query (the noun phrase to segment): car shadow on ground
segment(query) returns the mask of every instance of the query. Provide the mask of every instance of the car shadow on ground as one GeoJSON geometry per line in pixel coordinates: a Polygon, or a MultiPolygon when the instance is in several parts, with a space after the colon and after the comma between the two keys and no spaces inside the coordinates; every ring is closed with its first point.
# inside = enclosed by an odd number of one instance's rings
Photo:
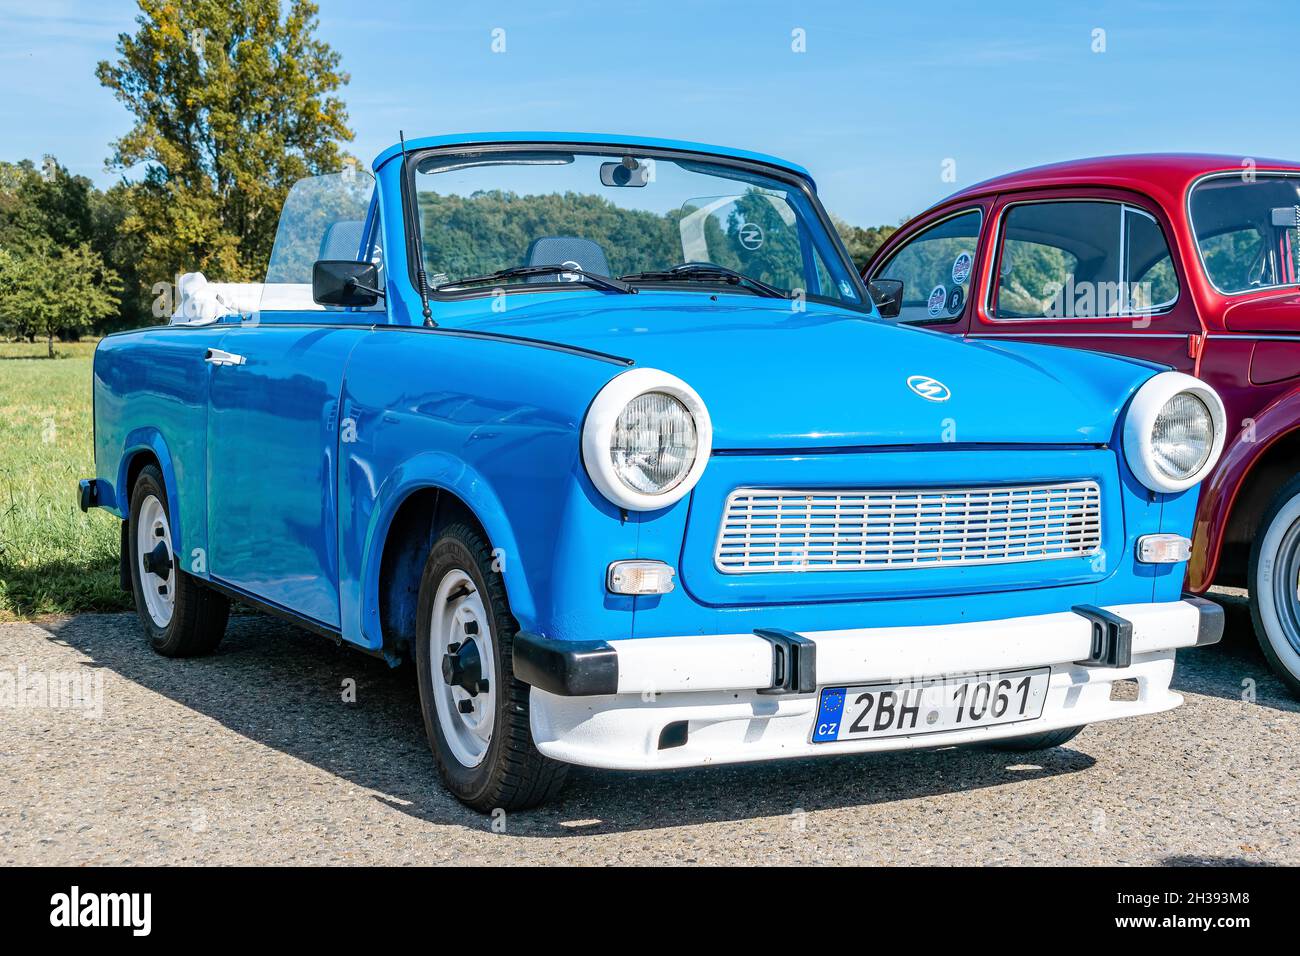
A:
{"type": "Polygon", "coordinates": [[[1243,702],[1253,697],[1253,703],[1286,712],[1300,712],[1300,701],[1291,695],[1287,687],[1272,671],[1260,648],[1254,632],[1248,601],[1244,596],[1215,592],[1209,596],[1225,609],[1225,632],[1221,643],[1207,648],[1184,650],[1178,654],[1173,686],[1175,690],[1243,702]]]}
{"type": "MultiPolygon", "coordinates": [[[[412,668],[391,669],[382,662],[260,615],[233,615],[225,640],[214,656],[185,660],[164,659],[150,651],[133,615],[86,615],[40,624],[52,636],[124,678],[210,718],[243,737],[309,763],[371,792],[376,800],[421,820],[482,830],[492,821],[461,806],[441,788],[425,738],[412,668]],[[355,681],[355,704],[343,701],[348,681],[355,681]]],[[[1071,746],[1032,754],[1004,754],[975,748],[802,759],[744,765],[642,773],[573,769],[560,797],[544,808],[509,815],[509,835],[551,837],[636,830],[775,816],[852,806],[863,806],[1006,785],[1083,771],[1093,766],[1086,733],[1071,746]]]]}
{"type": "Polygon", "coordinates": [[[1238,856],[1175,855],[1163,857],[1160,861],[1160,865],[1176,867],[1271,867],[1277,865],[1270,862],[1238,856]]]}

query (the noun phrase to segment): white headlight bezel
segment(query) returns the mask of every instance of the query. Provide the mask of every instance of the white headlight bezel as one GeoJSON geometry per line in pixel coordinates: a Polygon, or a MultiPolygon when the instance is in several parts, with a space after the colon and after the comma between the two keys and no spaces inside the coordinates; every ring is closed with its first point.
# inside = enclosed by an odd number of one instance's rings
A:
{"type": "Polygon", "coordinates": [[[707,409],[698,394],[681,379],[660,370],[649,368],[633,368],[619,375],[606,384],[597,395],[588,410],[582,432],[582,455],[587,472],[596,488],[614,504],[631,511],[651,511],[668,507],[685,497],[695,486],[707,465],[712,445],[712,428],[707,409]],[[626,406],[634,399],[648,392],[662,392],[680,401],[691,415],[695,424],[697,440],[696,457],[686,475],[675,485],[662,494],[647,494],[631,488],[622,481],[615,470],[610,453],[615,424],[626,406]]]}
{"type": "Polygon", "coordinates": [[[1157,492],[1172,493],[1186,490],[1204,479],[1218,461],[1226,440],[1226,412],[1222,401],[1214,389],[1202,381],[1184,373],[1170,371],[1155,375],[1140,387],[1132,400],[1124,423],[1123,438],[1125,457],[1135,476],[1146,487],[1157,492]],[[1197,471],[1184,479],[1173,479],[1160,470],[1155,461],[1152,439],[1154,426],[1159,413],[1172,398],[1183,392],[1189,393],[1202,401],[1210,412],[1214,434],[1209,455],[1197,471]]]}

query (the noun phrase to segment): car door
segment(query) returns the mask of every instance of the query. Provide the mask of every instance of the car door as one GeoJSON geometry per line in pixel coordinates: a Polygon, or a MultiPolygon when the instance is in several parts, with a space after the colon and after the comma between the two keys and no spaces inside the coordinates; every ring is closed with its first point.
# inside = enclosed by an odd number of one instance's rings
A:
{"type": "Polygon", "coordinates": [[[356,259],[366,255],[378,233],[373,204],[361,198],[357,185],[326,182],[333,176],[299,182],[286,201],[258,314],[228,331],[206,357],[212,369],[208,423],[208,456],[210,568],[213,577],[247,595],[330,629],[339,629],[337,466],[340,443],[350,440],[348,417],[340,415],[339,402],[350,353],[384,315],[361,310],[319,306],[311,299],[311,266],[316,259],[356,259]]]}
{"type": "Polygon", "coordinates": [[[1168,222],[1160,207],[1143,197],[1121,191],[1096,189],[1041,191],[1000,195],[993,214],[987,266],[983,271],[968,334],[971,338],[1025,340],[1132,356],[1192,372],[1203,331],[1168,222]]]}
{"type": "Polygon", "coordinates": [[[1235,169],[1198,178],[1188,193],[1188,225],[1197,250],[1202,281],[1200,302],[1209,332],[1200,360],[1199,374],[1218,390],[1227,407],[1229,420],[1250,429],[1261,411],[1288,392],[1300,386],[1300,244],[1294,210],[1300,195],[1300,174],[1286,171],[1264,172],[1245,178],[1235,169]]]}
{"type": "Polygon", "coordinates": [[[213,367],[208,425],[210,565],[213,576],[261,599],[321,623],[338,627],[336,466],[340,436],[338,402],[348,355],[369,329],[314,324],[309,313],[294,318],[231,330],[217,345],[223,359],[213,367]]]}

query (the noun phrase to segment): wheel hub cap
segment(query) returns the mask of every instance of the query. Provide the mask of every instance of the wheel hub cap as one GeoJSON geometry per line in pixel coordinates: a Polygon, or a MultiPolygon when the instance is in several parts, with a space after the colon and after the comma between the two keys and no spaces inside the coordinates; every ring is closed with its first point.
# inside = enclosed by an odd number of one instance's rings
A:
{"type": "Polygon", "coordinates": [[[174,556],[172,550],[170,528],[165,508],[156,496],[150,495],[142,501],[136,523],[136,545],[140,586],[146,612],[153,624],[160,628],[167,628],[172,617],[175,604],[174,556]]]}
{"type": "Polygon", "coordinates": [[[143,557],[143,566],[146,571],[161,578],[166,579],[170,577],[172,566],[170,551],[165,543],[159,542],[154,549],[143,557]]]}
{"type": "Polygon", "coordinates": [[[483,761],[490,744],[495,720],[496,700],[495,682],[490,679],[494,666],[494,648],[487,610],[472,578],[464,570],[454,569],[445,574],[435,593],[430,616],[429,661],[432,672],[434,703],[442,735],[455,759],[465,767],[475,767],[483,761]]]}
{"type": "Polygon", "coordinates": [[[459,687],[472,697],[489,689],[489,682],[482,677],[482,658],[476,641],[470,639],[459,645],[451,644],[442,659],[442,675],[445,682],[451,686],[459,687]]]}

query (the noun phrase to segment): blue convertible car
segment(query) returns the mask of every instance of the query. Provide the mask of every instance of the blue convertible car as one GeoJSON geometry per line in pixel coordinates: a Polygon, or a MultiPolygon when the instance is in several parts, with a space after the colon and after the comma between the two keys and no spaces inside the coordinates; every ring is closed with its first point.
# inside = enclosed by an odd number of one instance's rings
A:
{"type": "Polygon", "coordinates": [[[1025,749],[1060,745],[1090,722],[1157,712],[1181,703],[1170,687],[1176,649],[1217,641],[1223,626],[1217,607],[1180,593],[1198,484],[1224,446],[1224,407],[1204,382],[1141,362],[1025,344],[974,344],[889,321],[909,292],[947,308],[974,271],[995,267],[956,247],[943,291],[862,284],[802,168],[767,156],[678,142],[593,135],[524,133],[425,138],[389,148],[372,167],[299,182],[286,201],[264,284],[218,284],[191,273],[169,325],[105,337],[94,360],[96,477],[81,482],[82,507],[104,507],[122,520],[122,569],[150,642],[165,656],[209,653],[221,638],[233,598],[393,662],[414,660],[428,739],[447,787],[476,809],[535,805],[557,790],[566,764],[635,769],[978,743],[1025,749]]]}

